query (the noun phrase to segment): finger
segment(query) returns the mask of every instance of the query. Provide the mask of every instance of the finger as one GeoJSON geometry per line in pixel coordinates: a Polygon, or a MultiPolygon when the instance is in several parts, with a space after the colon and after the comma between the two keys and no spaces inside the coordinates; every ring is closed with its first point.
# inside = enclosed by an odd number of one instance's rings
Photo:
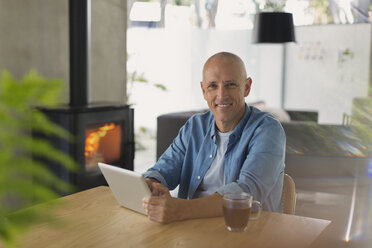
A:
{"type": "Polygon", "coordinates": [[[160,194],[160,193],[157,188],[156,188],[152,186],[152,188],[151,192],[152,196],[159,196],[160,194]]]}
{"type": "Polygon", "coordinates": [[[145,180],[148,186],[149,186],[150,188],[152,183],[150,179],[146,178],[145,179],[145,180]]]}
{"type": "Polygon", "coordinates": [[[149,220],[150,220],[157,223],[161,224],[165,224],[167,223],[164,219],[160,218],[157,216],[149,216],[151,215],[148,216],[149,220]]]}
{"type": "Polygon", "coordinates": [[[146,196],[148,197],[144,197],[142,200],[142,202],[148,204],[150,200],[150,196],[146,196]]]}
{"type": "Polygon", "coordinates": [[[159,207],[155,207],[153,206],[152,208],[151,206],[147,212],[148,218],[152,221],[159,223],[165,223],[164,213],[162,211],[159,207]]]}
{"type": "Polygon", "coordinates": [[[160,206],[156,205],[143,204],[144,207],[148,216],[150,216],[154,219],[158,219],[158,216],[162,214],[162,210],[160,206]]]}
{"type": "Polygon", "coordinates": [[[151,179],[147,178],[145,180],[150,190],[151,193],[153,189],[152,186],[153,181],[151,179]]]}
{"type": "Polygon", "coordinates": [[[154,196],[150,196],[143,198],[142,202],[148,205],[153,205],[157,206],[158,205],[162,205],[163,199],[160,198],[162,197],[154,196]]]}
{"type": "Polygon", "coordinates": [[[147,205],[146,208],[146,212],[149,218],[149,219],[155,221],[153,220],[157,219],[156,215],[157,216],[159,212],[159,211],[158,207],[153,205],[147,205]]]}
{"type": "Polygon", "coordinates": [[[152,186],[155,189],[161,194],[159,195],[165,195],[170,194],[169,191],[170,190],[161,184],[159,183],[153,183],[152,186]]]}
{"type": "Polygon", "coordinates": [[[154,182],[152,183],[152,187],[153,187],[159,190],[168,189],[160,183],[154,182]]]}
{"type": "Polygon", "coordinates": [[[144,202],[143,201],[142,206],[147,212],[148,210],[148,206],[150,206],[146,203],[144,202]]]}
{"type": "Polygon", "coordinates": [[[156,216],[149,214],[148,215],[148,219],[151,221],[159,223],[158,218],[156,216]]]}

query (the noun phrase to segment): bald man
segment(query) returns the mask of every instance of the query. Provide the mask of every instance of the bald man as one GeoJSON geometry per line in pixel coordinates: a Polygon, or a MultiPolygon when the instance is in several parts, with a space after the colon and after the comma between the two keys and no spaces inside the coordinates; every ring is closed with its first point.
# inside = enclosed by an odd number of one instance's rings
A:
{"type": "Polygon", "coordinates": [[[244,63],[239,57],[231,53],[223,52],[214,55],[207,60],[203,68],[203,80],[200,84],[203,96],[207,103],[210,111],[192,116],[180,130],[178,135],[170,146],[159,159],[157,163],[144,174],[152,192],[151,196],[143,199],[143,204],[150,220],[160,223],[168,223],[174,221],[195,218],[222,216],[222,196],[228,192],[249,192],[255,200],[260,201],[264,210],[281,212],[281,198],[284,170],[285,140],[285,134],[279,122],[270,115],[246,104],[244,99],[250,94],[252,79],[247,76],[244,63]],[[171,197],[169,191],[179,186],[178,198],[171,197]]]}

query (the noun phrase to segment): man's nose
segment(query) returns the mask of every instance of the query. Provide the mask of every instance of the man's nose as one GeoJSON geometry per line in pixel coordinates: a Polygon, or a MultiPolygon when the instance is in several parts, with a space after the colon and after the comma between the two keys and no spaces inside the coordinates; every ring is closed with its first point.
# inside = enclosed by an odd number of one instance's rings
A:
{"type": "Polygon", "coordinates": [[[225,87],[221,86],[218,88],[218,92],[217,93],[219,98],[222,99],[225,97],[226,93],[226,91],[225,87]]]}

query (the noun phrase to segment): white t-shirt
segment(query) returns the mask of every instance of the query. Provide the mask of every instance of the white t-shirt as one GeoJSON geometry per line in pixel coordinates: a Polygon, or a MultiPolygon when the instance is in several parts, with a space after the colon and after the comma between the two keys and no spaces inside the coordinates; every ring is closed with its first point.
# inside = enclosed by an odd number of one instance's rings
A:
{"type": "Polygon", "coordinates": [[[222,133],[218,131],[216,137],[217,153],[210,167],[206,173],[201,183],[195,193],[195,198],[205,197],[206,196],[211,195],[217,191],[217,189],[225,184],[224,169],[225,165],[224,164],[224,156],[227,149],[228,141],[229,141],[229,137],[232,132],[222,133]]]}

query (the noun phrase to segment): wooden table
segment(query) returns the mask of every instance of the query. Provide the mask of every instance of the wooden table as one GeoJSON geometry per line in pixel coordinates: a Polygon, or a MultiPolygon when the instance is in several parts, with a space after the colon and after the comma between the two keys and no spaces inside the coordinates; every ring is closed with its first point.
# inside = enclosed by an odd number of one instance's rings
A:
{"type": "Polygon", "coordinates": [[[67,196],[61,199],[66,203],[55,212],[55,217],[65,224],[61,227],[49,224],[41,224],[33,228],[23,239],[21,247],[134,247],[231,247],[294,247],[298,248],[308,247],[331,221],[274,213],[264,212],[260,219],[255,221],[250,221],[246,232],[236,233],[229,232],[226,228],[222,217],[182,221],[164,225],[157,224],[148,220],[145,216],[119,206],[109,188],[103,186],[67,196]]]}

